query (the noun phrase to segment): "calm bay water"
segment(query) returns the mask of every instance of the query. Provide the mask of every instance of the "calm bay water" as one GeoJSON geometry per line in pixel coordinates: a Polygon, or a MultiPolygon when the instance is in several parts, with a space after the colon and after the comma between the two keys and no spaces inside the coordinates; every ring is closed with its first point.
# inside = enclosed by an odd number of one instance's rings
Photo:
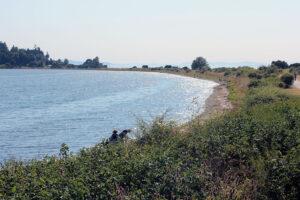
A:
{"type": "Polygon", "coordinates": [[[72,152],[76,152],[85,147],[93,146],[102,139],[110,137],[112,129],[135,129],[137,118],[149,120],[169,109],[168,118],[185,121],[198,112],[202,107],[206,98],[212,93],[212,88],[217,84],[212,82],[179,76],[156,73],[97,71],[71,70],[0,70],[0,161],[11,158],[23,159],[40,158],[44,155],[58,154],[61,143],[66,143],[72,152]]]}

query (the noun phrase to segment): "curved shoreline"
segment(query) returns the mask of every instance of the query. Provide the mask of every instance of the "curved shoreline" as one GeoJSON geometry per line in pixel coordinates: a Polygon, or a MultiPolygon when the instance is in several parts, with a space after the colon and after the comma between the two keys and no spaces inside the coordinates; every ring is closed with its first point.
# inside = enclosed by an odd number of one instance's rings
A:
{"type": "Polygon", "coordinates": [[[220,80],[201,77],[197,77],[193,76],[190,74],[180,73],[172,71],[153,71],[141,69],[130,69],[126,68],[122,69],[116,68],[109,68],[105,69],[101,69],[99,70],[108,71],[116,71],[139,72],[143,72],[162,73],[191,78],[203,80],[210,81],[214,82],[218,84],[217,86],[213,87],[213,91],[205,101],[203,106],[204,110],[200,109],[203,110],[195,117],[203,120],[207,120],[212,119],[220,115],[226,111],[228,111],[234,108],[233,104],[230,101],[228,97],[229,93],[229,91],[227,87],[226,86],[226,81],[220,81],[220,80]]]}
{"type": "Polygon", "coordinates": [[[81,70],[86,71],[84,70],[106,71],[139,72],[146,72],[171,74],[174,75],[181,76],[198,79],[210,81],[212,81],[218,84],[218,85],[213,88],[213,91],[211,95],[205,100],[202,111],[197,115],[198,118],[206,120],[213,118],[223,113],[224,111],[233,109],[233,105],[228,98],[229,92],[229,91],[226,86],[226,82],[224,81],[220,81],[216,79],[201,77],[196,77],[191,75],[193,74],[180,73],[173,71],[159,70],[161,71],[153,71],[148,69],[144,69],[136,68],[138,69],[122,68],[114,68],[92,69],[80,69],[76,68],[72,69],[65,68],[67,69],[62,69],[56,68],[58,69],[44,68],[22,67],[18,68],[12,68],[15,69],[29,69],[52,70],[81,70]]]}

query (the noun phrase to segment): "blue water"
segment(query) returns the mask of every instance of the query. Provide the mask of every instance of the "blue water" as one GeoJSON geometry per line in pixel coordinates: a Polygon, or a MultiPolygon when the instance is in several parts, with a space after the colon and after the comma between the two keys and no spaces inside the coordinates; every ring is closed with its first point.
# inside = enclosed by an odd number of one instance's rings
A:
{"type": "Polygon", "coordinates": [[[47,154],[51,155],[58,154],[61,143],[66,143],[72,152],[78,152],[81,148],[92,146],[102,139],[110,136],[113,129],[135,129],[137,125],[136,121],[138,117],[148,121],[168,110],[168,119],[175,119],[182,123],[201,111],[206,98],[212,93],[212,89],[216,84],[212,82],[179,76],[157,73],[127,72],[72,70],[8,70],[0,70],[0,161],[12,158],[20,159],[39,158],[47,154]]]}

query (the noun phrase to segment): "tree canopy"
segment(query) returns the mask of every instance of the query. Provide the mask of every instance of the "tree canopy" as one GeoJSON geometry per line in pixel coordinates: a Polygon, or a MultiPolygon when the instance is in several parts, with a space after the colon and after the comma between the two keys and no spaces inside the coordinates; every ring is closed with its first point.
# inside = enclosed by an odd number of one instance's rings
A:
{"type": "Polygon", "coordinates": [[[288,66],[287,62],[279,60],[275,61],[272,61],[271,65],[274,65],[278,67],[278,68],[285,69],[289,68],[289,64],[288,66]]]}
{"type": "Polygon", "coordinates": [[[300,63],[294,63],[289,66],[289,67],[300,68],[300,63]]]}
{"type": "Polygon", "coordinates": [[[49,56],[47,53],[46,56],[42,50],[38,47],[35,46],[34,49],[18,49],[20,48],[14,46],[9,50],[5,42],[0,42],[0,65],[4,65],[8,67],[27,66],[38,67],[42,67],[46,65],[50,64],[49,56]]]}
{"type": "Polygon", "coordinates": [[[199,69],[200,70],[204,67],[208,67],[208,64],[205,58],[201,57],[197,57],[193,62],[191,67],[192,67],[193,70],[199,69]]]}
{"type": "Polygon", "coordinates": [[[95,59],[88,59],[80,66],[78,67],[83,68],[107,68],[107,66],[102,64],[102,63],[99,62],[99,58],[97,57],[93,58],[95,59]]]}

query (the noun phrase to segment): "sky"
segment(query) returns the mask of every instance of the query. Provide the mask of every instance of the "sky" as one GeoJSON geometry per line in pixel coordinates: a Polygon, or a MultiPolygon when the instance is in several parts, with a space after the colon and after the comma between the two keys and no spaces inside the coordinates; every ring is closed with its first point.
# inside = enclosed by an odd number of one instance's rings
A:
{"type": "Polygon", "coordinates": [[[161,64],[190,62],[198,56],[202,56],[210,62],[235,62],[248,61],[269,63],[273,60],[283,59],[289,63],[300,62],[300,0],[0,0],[0,41],[6,42],[8,46],[14,45],[21,48],[32,48],[36,45],[49,54],[53,59],[64,58],[81,61],[98,55],[101,61],[115,63],[161,63],[161,64]]]}

